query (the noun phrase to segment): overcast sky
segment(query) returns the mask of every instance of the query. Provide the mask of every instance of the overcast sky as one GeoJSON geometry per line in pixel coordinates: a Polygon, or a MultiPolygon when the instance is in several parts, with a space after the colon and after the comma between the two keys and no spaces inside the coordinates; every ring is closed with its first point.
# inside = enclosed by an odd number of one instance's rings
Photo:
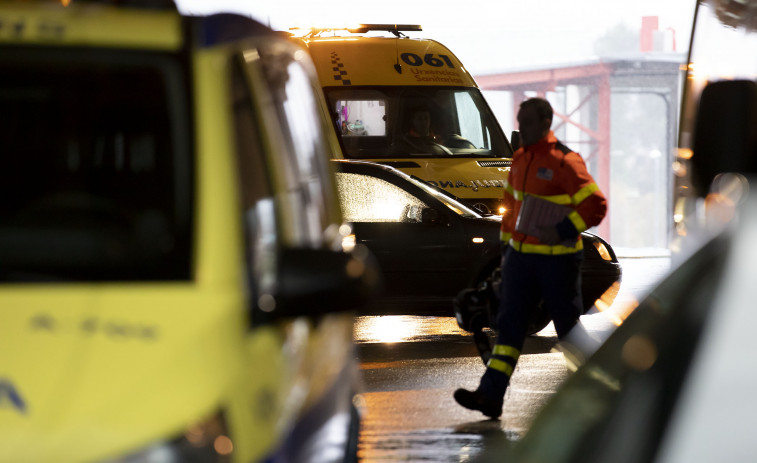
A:
{"type": "Polygon", "coordinates": [[[594,41],[622,22],[630,29],[639,30],[642,16],[658,16],[660,30],[674,29],[678,51],[684,51],[688,44],[695,1],[691,0],[488,0],[433,1],[387,0],[353,2],[328,0],[176,0],[179,9],[186,14],[207,14],[215,12],[236,12],[252,17],[280,31],[299,26],[371,23],[421,24],[424,32],[407,34],[412,37],[433,38],[448,46],[461,60],[472,74],[486,74],[502,70],[594,59],[594,41]]]}

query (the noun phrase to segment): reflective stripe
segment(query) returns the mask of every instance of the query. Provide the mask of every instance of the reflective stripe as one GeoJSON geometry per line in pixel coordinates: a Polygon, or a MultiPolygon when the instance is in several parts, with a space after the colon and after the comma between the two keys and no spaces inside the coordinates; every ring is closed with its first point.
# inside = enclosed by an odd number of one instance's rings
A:
{"type": "Polygon", "coordinates": [[[596,183],[592,183],[584,187],[574,194],[572,198],[572,202],[574,205],[578,205],[595,192],[600,190],[596,183]]]}
{"type": "Polygon", "coordinates": [[[506,345],[500,345],[498,344],[494,346],[492,353],[494,355],[507,356],[517,360],[521,352],[516,348],[506,345]]]}
{"type": "Polygon", "coordinates": [[[583,248],[583,244],[582,240],[577,240],[575,247],[560,245],[552,246],[541,244],[535,244],[519,242],[511,238],[508,244],[518,251],[524,253],[551,255],[557,255],[575,253],[581,251],[583,248]]]}
{"type": "Polygon", "coordinates": [[[569,205],[573,204],[570,195],[566,194],[554,195],[541,195],[530,193],[525,193],[521,191],[517,190],[513,190],[513,196],[518,200],[522,200],[526,195],[531,196],[545,200],[556,204],[565,205],[569,205]]]}
{"type": "Polygon", "coordinates": [[[512,235],[512,233],[510,232],[505,232],[500,230],[500,240],[503,242],[507,242],[511,239],[512,235]]]}
{"type": "Polygon", "coordinates": [[[557,195],[540,195],[528,193],[529,196],[533,196],[553,203],[563,205],[568,205],[572,204],[570,195],[565,194],[557,195]]]}
{"type": "Polygon", "coordinates": [[[568,214],[568,219],[572,222],[576,229],[580,233],[588,228],[585,223],[582,217],[578,213],[578,212],[574,210],[568,214]]]}
{"type": "Polygon", "coordinates": [[[553,195],[540,195],[532,193],[526,193],[519,190],[515,190],[507,183],[506,190],[512,194],[516,199],[521,200],[527,195],[536,197],[556,204],[567,205],[578,205],[595,192],[600,190],[596,183],[592,183],[582,188],[572,196],[567,194],[553,195]]]}
{"type": "Polygon", "coordinates": [[[506,362],[495,358],[490,358],[489,362],[487,363],[487,367],[501,372],[509,376],[511,376],[513,372],[514,368],[513,366],[506,362]]]}
{"type": "Polygon", "coordinates": [[[514,190],[507,180],[505,180],[503,186],[505,190],[506,191],[512,195],[514,195],[514,190]]]}

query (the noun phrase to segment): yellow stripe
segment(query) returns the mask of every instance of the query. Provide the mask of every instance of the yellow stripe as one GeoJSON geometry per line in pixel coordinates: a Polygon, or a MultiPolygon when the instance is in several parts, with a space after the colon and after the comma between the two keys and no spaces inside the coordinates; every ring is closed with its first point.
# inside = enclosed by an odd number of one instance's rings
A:
{"type": "Polygon", "coordinates": [[[597,183],[592,183],[582,188],[576,193],[572,197],[572,202],[574,205],[578,205],[595,192],[599,190],[597,183]]]}
{"type": "Polygon", "coordinates": [[[505,180],[504,183],[504,189],[512,195],[513,195],[514,191],[513,187],[511,186],[507,180],[505,180]]]}
{"type": "Polygon", "coordinates": [[[568,218],[573,224],[579,233],[587,229],[587,227],[582,217],[578,213],[577,211],[573,211],[568,214],[568,218]]]}
{"type": "Polygon", "coordinates": [[[511,376],[513,372],[513,366],[508,363],[498,359],[490,358],[489,362],[487,363],[487,367],[501,372],[507,374],[505,375],[511,376]]]}
{"type": "Polygon", "coordinates": [[[545,200],[556,204],[565,205],[571,205],[572,203],[571,196],[567,194],[553,195],[541,195],[529,193],[525,193],[522,191],[517,190],[513,190],[513,196],[518,200],[523,200],[525,196],[531,196],[545,200]]]}
{"type": "Polygon", "coordinates": [[[506,242],[510,240],[512,236],[512,234],[513,233],[509,232],[500,231],[500,239],[502,242],[506,242]]]}
{"type": "Polygon", "coordinates": [[[502,345],[496,344],[493,349],[493,355],[507,356],[517,360],[520,354],[519,349],[506,345],[502,345]]]}
{"type": "Polygon", "coordinates": [[[554,195],[538,195],[529,193],[528,195],[532,196],[554,203],[562,205],[571,205],[571,198],[568,194],[554,195]]]}
{"type": "Polygon", "coordinates": [[[532,244],[515,241],[512,237],[509,241],[509,245],[519,252],[525,253],[549,255],[558,255],[574,253],[581,251],[583,248],[583,244],[582,240],[577,240],[577,245],[573,247],[561,245],[552,246],[540,244],[532,244]]]}

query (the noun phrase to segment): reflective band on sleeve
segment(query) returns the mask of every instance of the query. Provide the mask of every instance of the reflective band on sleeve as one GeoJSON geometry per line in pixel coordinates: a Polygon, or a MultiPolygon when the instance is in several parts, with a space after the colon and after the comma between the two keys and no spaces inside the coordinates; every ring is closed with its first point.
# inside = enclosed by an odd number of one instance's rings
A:
{"type": "Polygon", "coordinates": [[[597,183],[592,183],[582,188],[576,193],[572,197],[572,202],[574,205],[578,205],[595,192],[599,190],[597,183]]]}
{"type": "Polygon", "coordinates": [[[511,376],[513,372],[513,366],[506,362],[495,358],[491,358],[487,364],[487,367],[501,372],[507,375],[507,376],[511,376]]]}
{"type": "Polygon", "coordinates": [[[519,350],[511,346],[505,345],[500,345],[498,344],[494,346],[492,353],[494,355],[507,356],[517,360],[520,354],[519,350]]]}
{"type": "Polygon", "coordinates": [[[506,179],[503,186],[506,191],[512,195],[514,194],[514,192],[513,188],[506,179]]]}
{"type": "Polygon", "coordinates": [[[577,211],[573,211],[568,214],[568,219],[572,222],[576,229],[579,233],[585,231],[587,227],[582,217],[578,213],[577,211]]]}
{"type": "Polygon", "coordinates": [[[505,243],[509,241],[512,236],[512,233],[510,232],[506,232],[500,231],[500,240],[505,243]]]}

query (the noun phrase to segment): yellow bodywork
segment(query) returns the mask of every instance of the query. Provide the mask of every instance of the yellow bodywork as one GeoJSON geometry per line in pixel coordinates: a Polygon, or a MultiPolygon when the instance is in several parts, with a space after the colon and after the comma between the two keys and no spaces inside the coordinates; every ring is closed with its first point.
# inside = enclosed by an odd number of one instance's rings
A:
{"type": "MultiPolygon", "coordinates": [[[[0,436],[0,462],[90,462],[122,457],[191,432],[193,426],[222,412],[233,447],[232,461],[258,461],[274,453],[298,420],[331,389],[343,371],[353,365],[351,313],[325,315],[316,320],[304,316],[252,328],[249,313],[250,302],[245,283],[244,249],[230,101],[229,66],[232,44],[192,51],[195,146],[194,278],[189,282],[0,284],[0,436]]],[[[107,5],[86,7],[18,3],[0,7],[0,25],[15,24],[20,32],[12,34],[9,27],[0,28],[0,45],[90,46],[174,50],[182,46],[181,20],[177,12],[123,11],[107,5]],[[56,26],[58,33],[52,37],[44,24],[56,26]]]]}
{"type": "MultiPolygon", "coordinates": [[[[448,48],[436,41],[427,39],[356,36],[330,36],[324,34],[318,37],[295,38],[306,46],[315,63],[321,86],[325,88],[356,86],[402,86],[477,87],[473,78],[460,61],[448,48]]],[[[388,164],[440,187],[471,204],[481,203],[490,206],[501,203],[504,191],[502,186],[509,170],[510,158],[483,158],[446,156],[434,157],[397,157],[377,156],[373,159],[368,153],[363,159],[388,164]]],[[[340,150],[334,153],[334,158],[345,158],[344,153],[340,150]]],[[[327,106],[323,112],[330,115],[331,111],[327,106]]]]}
{"type": "Polygon", "coordinates": [[[0,41],[7,41],[22,44],[85,46],[131,48],[165,50],[176,50],[182,45],[181,18],[173,11],[122,9],[109,5],[89,5],[74,3],[64,8],[60,4],[51,2],[33,2],[15,2],[4,5],[0,13],[3,26],[0,30],[0,41]]]}
{"type": "Polygon", "coordinates": [[[349,80],[351,85],[413,85],[426,86],[431,85],[476,87],[475,82],[458,58],[448,49],[438,42],[426,39],[363,37],[320,37],[308,39],[302,39],[308,48],[315,63],[322,87],[343,85],[345,80],[349,80]],[[336,71],[332,60],[338,60],[341,65],[336,71]],[[396,65],[400,66],[401,72],[397,71],[396,65]]]}

